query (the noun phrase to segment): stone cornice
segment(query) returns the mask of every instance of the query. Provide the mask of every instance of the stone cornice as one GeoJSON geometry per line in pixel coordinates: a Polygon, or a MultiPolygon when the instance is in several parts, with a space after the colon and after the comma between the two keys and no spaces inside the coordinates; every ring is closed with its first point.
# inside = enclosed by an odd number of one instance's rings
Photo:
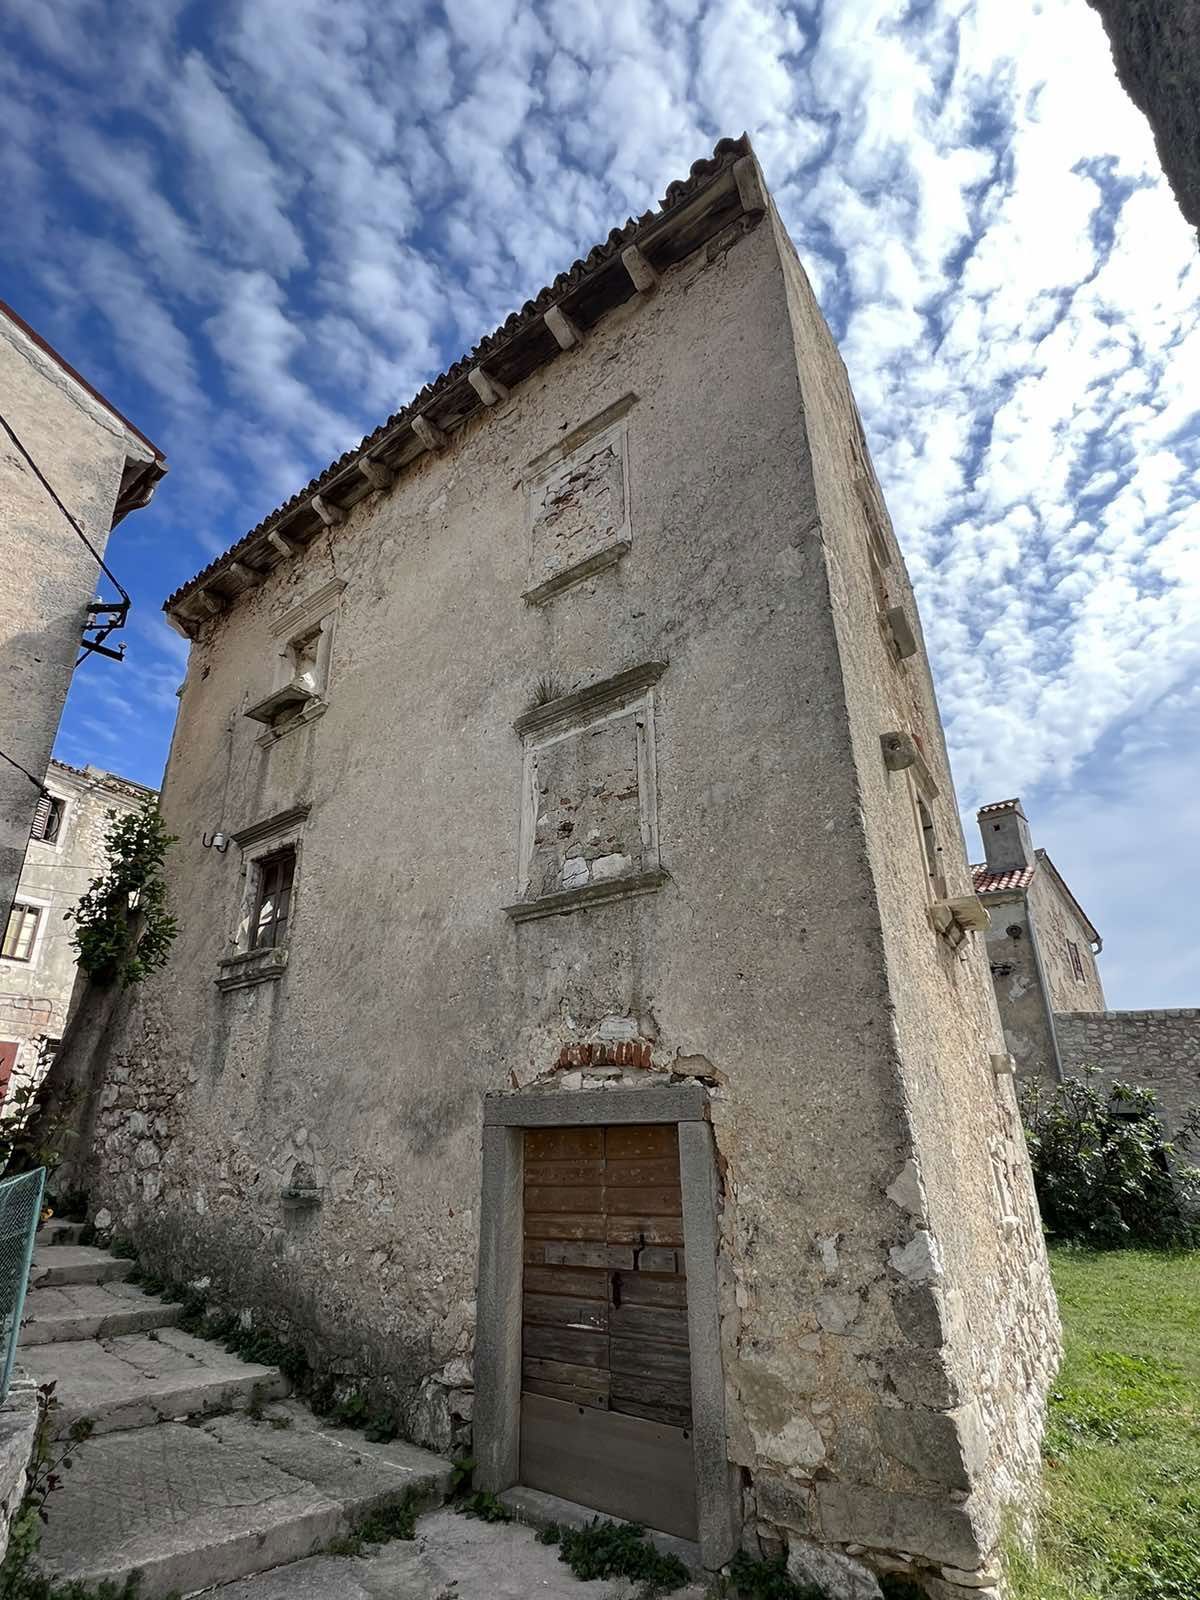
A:
{"type": "Polygon", "coordinates": [[[580,725],[590,715],[616,706],[657,682],[669,664],[661,659],[641,664],[598,682],[531,708],[516,719],[513,725],[516,732],[522,736],[559,727],[580,725]]]}

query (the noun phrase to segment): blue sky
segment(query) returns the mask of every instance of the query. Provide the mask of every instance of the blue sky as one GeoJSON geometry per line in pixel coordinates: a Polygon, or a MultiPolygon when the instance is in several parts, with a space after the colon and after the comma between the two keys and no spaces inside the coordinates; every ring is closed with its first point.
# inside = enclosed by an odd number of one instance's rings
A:
{"type": "Polygon", "coordinates": [[[748,130],[844,352],[921,604],[964,810],[1020,792],[1034,827],[1107,939],[1103,967],[1111,1003],[1128,1006],[1200,1004],[1190,873],[1200,832],[1200,510],[1200,256],[1159,171],[1147,125],[1119,89],[1099,19],[1082,0],[824,1],[704,0],[454,0],[440,8],[362,0],[0,0],[1,186],[21,227],[4,231],[4,296],[165,450],[172,468],[151,508],[128,519],[110,546],[110,561],[135,598],[127,663],[86,662],[72,691],[57,752],[156,782],[165,756],[186,649],[161,620],[161,600],[628,214],[643,211],[721,135],[748,130]]]}

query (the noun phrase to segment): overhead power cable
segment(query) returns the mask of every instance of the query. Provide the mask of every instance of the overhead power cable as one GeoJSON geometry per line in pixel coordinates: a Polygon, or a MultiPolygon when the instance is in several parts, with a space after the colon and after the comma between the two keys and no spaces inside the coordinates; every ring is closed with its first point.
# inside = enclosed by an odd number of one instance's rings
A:
{"type": "Polygon", "coordinates": [[[42,782],[31,773],[21,764],[2,750],[0,750],[0,758],[20,772],[38,789],[40,794],[44,795],[49,793],[42,782]]]}
{"type": "Polygon", "coordinates": [[[129,594],[108,566],[79,523],[64,503],[4,415],[0,412],[0,424],[52,501],[95,560],[101,571],[118,591],[120,603],[113,605],[96,602],[89,607],[89,620],[84,629],[83,651],[75,663],[76,668],[92,650],[115,660],[124,659],[124,643],[116,649],[105,647],[103,641],[114,631],[124,626],[132,602],[129,594]],[[96,631],[96,639],[89,639],[85,635],[90,628],[96,631]],[[107,612],[108,622],[101,620],[107,612]]]}
{"type": "Polygon", "coordinates": [[[109,568],[80,525],[56,492],[5,417],[0,412],[0,424],[8,435],[58,509],[93,556],[101,570],[117,590],[125,604],[130,604],[130,596],[109,568]]]}

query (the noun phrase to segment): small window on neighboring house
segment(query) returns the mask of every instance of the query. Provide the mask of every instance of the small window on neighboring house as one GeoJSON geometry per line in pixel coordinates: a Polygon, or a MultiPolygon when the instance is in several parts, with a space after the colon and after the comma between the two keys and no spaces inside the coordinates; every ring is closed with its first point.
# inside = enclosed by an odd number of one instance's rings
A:
{"type": "Polygon", "coordinates": [[[1071,965],[1075,979],[1080,983],[1086,983],[1086,975],[1079,947],[1075,942],[1068,940],[1067,944],[1071,965]]]}
{"type": "Polygon", "coordinates": [[[49,844],[57,842],[65,809],[65,803],[61,798],[48,794],[43,794],[36,807],[31,835],[33,840],[49,844]]]}
{"type": "Polygon", "coordinates": [[[19,961],[30,961],[43,908],[16,902],[10,914],[3,942],[2,954],[4,958],[19,961]]]}
{"type": "Polygon", "coordinates": [[[258,885],[250,933],[250,949],[257,949],[285,945],[296,859],[295,850],[290,847],[265,858],[257,864],[258,885]]]}

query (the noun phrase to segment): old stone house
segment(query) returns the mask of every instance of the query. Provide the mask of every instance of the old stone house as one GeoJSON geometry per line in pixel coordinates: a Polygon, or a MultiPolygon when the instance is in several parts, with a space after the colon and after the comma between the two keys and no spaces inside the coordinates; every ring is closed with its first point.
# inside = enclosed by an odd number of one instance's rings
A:
{"type": "Polygon", "coordinates": [[[0,606],[0,748],[10,760],[0,762],[0,917],[8,919],[41,796],[34,780],[46,771],[89,614],[101,577],[96,558],[103,558],[110,532],[129,512],[147,504],[167,467],[162,453],[7,305],[0,301],[0,606]],[[76,520],[85,538],[72,526],[63,508],[76,520]]]}
{"type": "Polygon", "coordinates": [[[14,1084],[33,1081],[39,1061],[39,1041],[46,1040],[52,1048],[62,1036],[77,976],[76,953],[66,915],[106,863],[105,837],[110,815],[140,810],[156,797],[153,790],[92,766],[80,770],[53,759],[45,776],[43,794],[37,806],[25,861],[0,948],[0,1109],[14,1084]]]}
{"type": "Polygon", "coordinates": [[[1040,1078],[1050,1084],[1094,1071],[1102,1082],[1131,1084],[1155,1091],[1169,1132],[1177,1130],[1188,1111],[1200,1106],[1200,1008],[1115,1011],[1107,1009],[1098,962],[1102,939],[1045,850],[1036,847],[1019,798],[985,805],[977,814],[986,860],[970,868],[976,892],[992,918],[985,939],[1006,1044],[1021,1076],[1040,1078]]]}
{"type": "Polygon", "coordinates": [[[163,795],[181,936],[116,1035],[101,1088],[91,1198],[164,1276],[195,1275],[247,1317],[302,1345],[321,1370],[396,1407],[410,1436],[444,1449],[472,1439],[482,1486],[525,1484],[696,1539],[714,1567],[744,1541],[789,1542],[795,1562],[917,1570],[938,1595],[986,1590],[1003,1511],[1035,1474],[1044,1394],[1058,1354],[1053,1296],[918,617],[841,360],[746,141],[725,141],[652,211],[621,229],[169,599],[167,612],[193,643],[163,795]]]}

